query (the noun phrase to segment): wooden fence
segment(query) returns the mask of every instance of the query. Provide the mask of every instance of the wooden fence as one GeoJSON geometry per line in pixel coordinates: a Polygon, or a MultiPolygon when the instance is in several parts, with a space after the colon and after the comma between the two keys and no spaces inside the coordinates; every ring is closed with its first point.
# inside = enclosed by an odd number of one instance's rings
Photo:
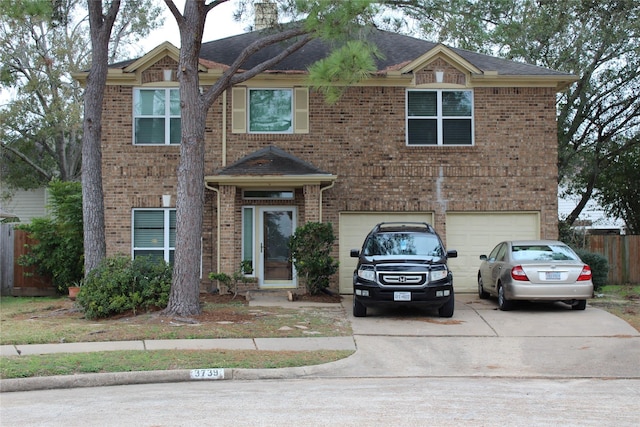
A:
{"type": "Polygon", "coordinates": [[[640,284],[640,235],[591,235],[589,238],[589,251],[601,254],[609,261],[608,284],[626,284],[631,283],[636,284],[640,284]]]}
{"type": "Polygon", "coordinates": [[[0,289],[2,295],[25,296],[48,296],[57,294],[50,279],[34,274],[36,268],[19,266],[16,261],[21,255],[26,253],[25,244],[32,243],[32,239],[30,239],[25,231],[14,229],[14,224],[2,224],[0,228],[0,289]]]}

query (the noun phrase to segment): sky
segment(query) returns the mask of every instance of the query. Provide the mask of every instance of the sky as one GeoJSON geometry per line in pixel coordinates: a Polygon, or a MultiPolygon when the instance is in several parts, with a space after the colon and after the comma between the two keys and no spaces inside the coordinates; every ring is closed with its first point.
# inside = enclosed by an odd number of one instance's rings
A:
{"type": "MultiPolygon", "coordinates": [[[[233,20],[233,15],[236,5],[234,1],[220,4],[210,11],[207,17],[203,38],[203,42],[206,42],[243,33],[245,32],[246,23],[239,23],[233,20]]],[[[169,41],[177,47],[180,47],[180,40],[179,31],[175,19],[167,7],[163,3],[165,22],[163,27],[152,32],[142,43],[143,50],[147,52],[165,41],[169,41]]],[[[184,7],[184,0],[175,0],[178,10],[183,11],[184,7]]]]}

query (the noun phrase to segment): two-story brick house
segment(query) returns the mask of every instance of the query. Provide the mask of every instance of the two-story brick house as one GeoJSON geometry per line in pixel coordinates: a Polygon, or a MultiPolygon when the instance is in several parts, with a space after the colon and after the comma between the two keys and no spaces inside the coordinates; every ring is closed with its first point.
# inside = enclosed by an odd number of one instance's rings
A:
{"type": "MultiPolygon", "coordinates": [[[[375,29],[368,36],[385,56],[378,61],[378,72],[365,82],[348,88],[337,104],[328,105],[321,94],[307,87],[306,68],[330,51],[317,40],[266,72],[226,92],[209,111],[206,129],[206,185],[202,266],[203,290],[210,286],[207,276],[210,271],[234,271],[244,259],[252,263],[259,288],[296,288],[299,283],[287,258],[286,239],[297,227],[308,221],[332,222],[336,235],[340,272],[335,287],[343,293],[351,292],[354,263],[348,251],[357,247],[374,224],[381,221],[427,221],[435,226],[449,249],[458,249],[459,258],[450,260],[457,291],[475,291],[479,257],[504,238],[557,238],[557,179],[556,94],[576,79],[573,75],[449,47],[375,29]]],[[[180,115],[176,74],[178,49],[166,42],[140,58],[110,66],[105,96],[102,151],[108,256],[120,253],[135,255],[154,254],[172,261],[175,230],[175,200],[180,137],[180,115]]],[[[245,46],[261,36],[257,31],[202,44],[200,81],[203,87],[212,84],[245,46]]],[[[268,50],[247,61],[246,70],[270,54],[268,50]]]]}

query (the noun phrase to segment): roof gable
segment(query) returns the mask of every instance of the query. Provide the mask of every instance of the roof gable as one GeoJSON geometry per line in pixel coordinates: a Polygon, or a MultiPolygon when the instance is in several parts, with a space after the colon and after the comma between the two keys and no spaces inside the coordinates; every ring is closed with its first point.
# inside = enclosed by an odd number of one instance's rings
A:
{"type": "Polygon", "coordinates": [[[479,74],[483,72],[477,67],[446,46],[440,44],[435,47],[404,66],[399,71],[402,73],[411,73],[420,70],[430,63],[437,59],[441,59],[453,66],[463,73],[479,74]]]}
{"type": "Polygon", "coordinates": [[[124,62],[125,66],[121,68],[125,73],[138,72],[143,71],[156,63],[161,59],[167,56],[178,62],[180,53],[179,49],[169,42],[164,42],[143,56],[129,63],[124,62]]]}

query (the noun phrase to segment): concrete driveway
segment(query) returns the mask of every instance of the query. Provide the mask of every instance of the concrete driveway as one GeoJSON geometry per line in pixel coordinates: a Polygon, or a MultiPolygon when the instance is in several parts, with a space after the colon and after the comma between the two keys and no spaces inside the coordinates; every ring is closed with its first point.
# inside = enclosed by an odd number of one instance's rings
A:
{"type": "Polygon", "coordinates": [[[575,311],[563,304],[524,304],[514,311],[504,312],[498,310],[496,299],[481,300],[474,294],[456,295],[455,315],[449,319],[439,318],[436,312],[407,309],[369,310],[366,318],[353,318],[351,311],[352,297],[345,297],[343,303],[353,329],[357,352],[349,358],[330,364],[321,376],[360,377],[394,376],[425,377],[441,376],[446,377],[471,376],[583,378],[640,378],[640,333],[624,321],[604,311],[589,306],[583,311],[575,311]]]}

